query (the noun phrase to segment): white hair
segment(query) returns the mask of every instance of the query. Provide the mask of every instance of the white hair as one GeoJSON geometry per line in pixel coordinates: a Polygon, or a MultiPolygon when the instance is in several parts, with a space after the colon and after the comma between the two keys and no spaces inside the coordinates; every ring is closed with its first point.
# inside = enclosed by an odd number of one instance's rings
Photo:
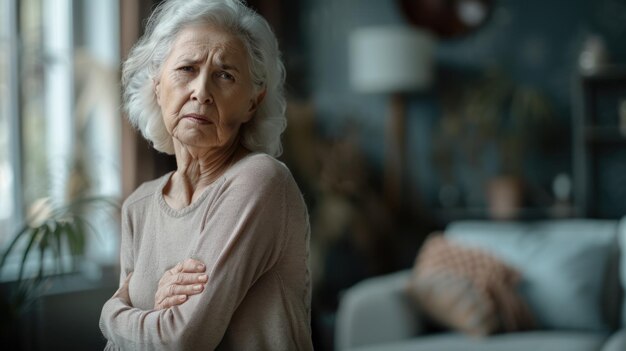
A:
{"type": "Polygon", "coordinates": [[[156,150],[170,154],[174,153],[173,141],[166,129],[156,97],[154,85],[177,34],[185,27],[195,24],[209,24],[218,26],[239,37],[247,49],[252,80],[258,92],[266,88],[265,97],[259,105],[253,118],[241,127],[241,144],[252,151],[261,151],[277,157],[282,151],[280,136],[286,127],[285,109],[286,105],[283,88],[285,77],[285,69],[280,57],[277,40],[269,25],[264,18],[250,9],[240,0],[166,0],[156,8],[147,23],[145,33],[132,49],[123,66],[122,77],[124,106],[131,124],[138,129],[156,150]]]}

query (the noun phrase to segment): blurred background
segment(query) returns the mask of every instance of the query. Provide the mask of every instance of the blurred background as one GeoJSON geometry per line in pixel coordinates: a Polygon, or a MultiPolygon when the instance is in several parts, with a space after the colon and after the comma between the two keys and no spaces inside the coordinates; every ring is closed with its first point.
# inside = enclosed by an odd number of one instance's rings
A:
{"type": "MultiPolygon", "coordinates": [[[[270,22],[279,40],[287,70],[288,122],[282,160],[289,166],[303,193],[312,218],[311,258],[314,280],[312,327],[317,350],[333,350],[336,309],[343,291],[364,279],[411,267],[422,242],[429,234],[459,220],[525,221],[561,218],[621,218],[626,212],[626,51],[626,3],[622,0],[527,0],[251,0],[247,2],[270,22]]],[[[8,248],[17,233],[31,233],[67,203],[96,198],[114,199],[118,204],[140,184],[176,167],[171,157],[155,152],[125,121],[120,110],[120,64],[143,31],[143,24],[158,0],[0,0],[0,247],[8,248]]],[[[96,203],[91,209],[80,212],[97,230],[87,230],[78,255],[24,255],[25,242],[3,257],[2,290],[10,296],[13,282],[20,277],[50,276],[25,313],[5,312],[21,321],[2,334],[17,349],[99,349],[104,345],[97,324],[100,308],[117,286],[119,231],[117,208],[96,203]],[[53,269],[55,257],[61,259],[64,275],[53,269]]]]}

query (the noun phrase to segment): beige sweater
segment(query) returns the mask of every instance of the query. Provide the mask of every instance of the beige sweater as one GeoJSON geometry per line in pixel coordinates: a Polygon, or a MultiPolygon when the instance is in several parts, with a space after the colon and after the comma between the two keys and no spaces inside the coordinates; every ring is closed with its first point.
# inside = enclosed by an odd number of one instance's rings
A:
{"type": "Polygon", "coordinates": [[[311,350],[310,317],[311,288],[308,266],[310,232],[307,211],[300,192],[289,171],[282,163],[265,154],[251,154],[228,169],[225,174],[206,189],[199,199],[184,209],[171,209],[164,200],[162,191],[172,173],[140,186],[125,202],[122,209],[121,282],[132,271],[129,289],[131,306],[118,298],[112,298],[104,304],[100,320],[100,328],[108,341],[107,350],[311,350]],[[164,272],[190,256],[206,263],[209,280],[202,294],[192,296],[182,305],[162,310],[153,310],[157,285],[164,272]]]}

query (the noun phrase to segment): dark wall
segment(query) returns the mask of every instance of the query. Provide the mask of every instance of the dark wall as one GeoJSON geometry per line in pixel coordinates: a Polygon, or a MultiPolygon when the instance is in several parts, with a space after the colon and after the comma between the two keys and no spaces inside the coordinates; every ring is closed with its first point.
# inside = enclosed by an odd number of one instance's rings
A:
{"type": "MultiPolygon", "coordinates": [[[[560,173],[572,174],[571,132],[573,88],[571,84],[578,71],[578,58],[585,40],[591,34],[598,34],[604,39],[613,63],[626,62],[626,47],[622,44],[626,38],[626,0],[575,0],[541,1],[495,0],[495,7],[489,22],[477,31],[464,37],[438,41],[437,49],[438,80],[430,91],[416,94],[409,99],[407,160],[409,176],[418,186],[423,203],[436,207],[441,184],[439,171],[433,164],[433,146],[438,132],[442,107],[441,80],[458,77],[459,84],[463,83],[463,72],[480,72],[498,67],[517,84],[530,87],[540,92],[554,107],[555,122],[551,124],[550,142],[534,150],[523,166],[524,175],[535,188],[548,194],[554,177],[560,173]]],[[[340,134],[346,125],[358,125],[361,134],[361,144],[374,166],[381,168],[384,146],[384,121],[387,109],[387,96],[358,94],[352,91],[348,83],[348,35],[353,29],[364,26],[407,23],[395,1],[311,0],[303,3],[301,15],[307,49],[308,89],[317,109],[316,116],[322,130],[329,135],[340,134]]],[[[486,175],[498,173],[497,166],[488,156],[479,172],[461,162],[455,169],[455,176],[467,206],[481,204],[480,194],[470,194],[479,189],[486,175]]]]}

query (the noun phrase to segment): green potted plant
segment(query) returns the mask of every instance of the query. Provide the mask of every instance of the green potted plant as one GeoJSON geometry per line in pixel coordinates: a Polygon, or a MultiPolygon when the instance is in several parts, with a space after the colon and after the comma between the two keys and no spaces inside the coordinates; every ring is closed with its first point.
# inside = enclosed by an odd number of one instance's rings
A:
{"type": "MultiPolygon", "coordinates": [[[[33,204],[29,216],[13,238],[3,250],[0,259],[0,275],[5,274],[10,258],[16,265],[17,275],[10,288],[10,293],[0,299],[0,328],[4,333],[8,333],[20,317],[47,288],[46,281],[52,277],[66,273],[77,272],[78,264],[83,258],[89,236],[96,238],[97,231],[89,221],[88,212],[94,210],[100,210],[118,208],[117,202],[113,199],[105,196],[94,196],[92,197],[79,197],[65,204],[55,205],[48,198],[40,199],[33,204]]],[[[1,335],[3,340],[8,335],[1,335]]]]}

